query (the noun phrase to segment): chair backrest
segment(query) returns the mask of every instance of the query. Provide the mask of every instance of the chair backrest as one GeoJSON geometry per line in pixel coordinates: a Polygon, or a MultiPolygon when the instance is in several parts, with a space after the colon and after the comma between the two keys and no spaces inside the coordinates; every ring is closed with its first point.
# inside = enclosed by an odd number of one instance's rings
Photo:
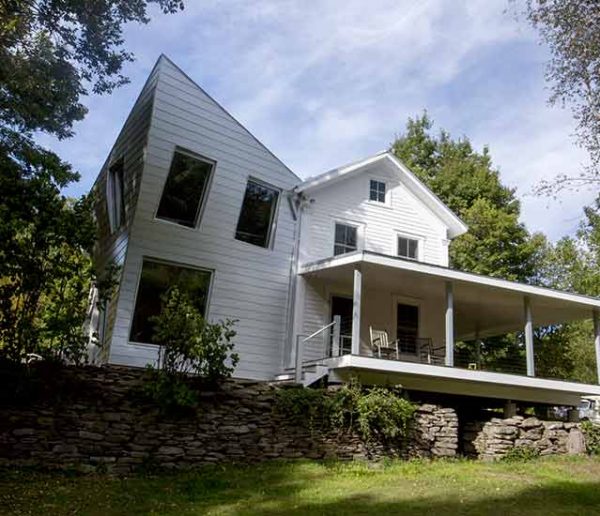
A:
{"type": "Polygon", "coordinates": [[[389,348],[389,341],[387,332],[384,330],[374,330],[373,327],[370,327],[370,334],[371,344],[374,348],[376,346],[380,348],[389,348]]]}

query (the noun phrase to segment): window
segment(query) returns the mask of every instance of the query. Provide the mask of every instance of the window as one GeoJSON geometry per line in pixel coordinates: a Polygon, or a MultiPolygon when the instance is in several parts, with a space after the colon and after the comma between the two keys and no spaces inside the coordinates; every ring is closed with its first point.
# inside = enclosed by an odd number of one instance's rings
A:
{"type": "Polygon", "coordinates": [[[169,172],[163,191],[156,216],[161,219],[173,222],[188,227],[196,227],[209,180],[214,164],[204,160],[175,150],[169,172]]]}
{"type": "Polygon", "coordinates": [[[411,353],[415,354],[417,351],[418,329],[419,319],[419,311],[418,306],[402,304],[397,304],[397,336],[400,352],[407,353],[411,353]]]}
{"type": "Polygon", "coordinates": [[[125,212],[124,201],[124,164],[123,159],[121,159],[109,167],[107,178],[107,207],[110,231],[112,234],[122,226],[125,212]]]}
{"type": "Polygon", "coordinates": [[[274,222],[277,203],[279,195],[279,191],[274,188],[258,182],[254,180],[249,180],[246,189],[236,231],[235,239],[262,247],[269,247],[274,222]]]}
{"type": "Polygon", "coordinates": [[[407,238],[403,237],[398,237],[398,256],[410,259],[417,260],[418,258],[418,247],[419,241],[416,239],[407,238]]]}
{"type": "Polygon", "coordinates": [[[188,294],[202,314],[206,313],[207,304],[212,274],[210,271],[169,264],[148,260],[144,260],[138,288],[130,336],[130,341],[144,343],[156,343],[153,338],[153,326],[149,318],[160,314],[161,308],[161,297],[171,286],[176,286],[182,291],[188,294]]]}
{"type": "Polygon", "coordinates": [[[385,203],[386,189],[386,184],[383,182],[375,180],[370,180],[370,192],[369,199],[376,202],[385,203]]]}
{"type": "Polygon", "coordinates": [[[334,256],[358,250],[357,249],[357,228],[353,226],[337,223],[336,222],[335,227],[334,256]]]}

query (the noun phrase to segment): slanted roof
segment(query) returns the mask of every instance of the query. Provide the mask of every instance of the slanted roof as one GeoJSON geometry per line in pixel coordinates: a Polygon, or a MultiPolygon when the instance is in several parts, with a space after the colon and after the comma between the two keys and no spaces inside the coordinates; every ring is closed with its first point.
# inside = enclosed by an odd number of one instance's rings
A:
{"type": "Polygon", "coordinates": [[[466,232],[468,228],[466,224],[451,210],[405,165],[392,153],[388,151],[383,151],[374,155],[352,163],[342,166],[306,180],[294,188],[298,192],[308,193],[369,170],[373,166],[379,164],[385,164],[398,175],[406,187],[418,198],[438,217],[447,225],[449,238],[454,238],[466,232]]]}

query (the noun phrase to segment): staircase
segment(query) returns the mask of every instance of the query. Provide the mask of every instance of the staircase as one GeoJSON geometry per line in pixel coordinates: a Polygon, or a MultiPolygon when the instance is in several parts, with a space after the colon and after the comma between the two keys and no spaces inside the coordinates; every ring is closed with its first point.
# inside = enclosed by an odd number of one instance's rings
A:
{"type": "MultiPolygon", "coordinates": [[[[302,371],[301,380],[299,384],[305,387],[309,387],[317,382],[327,375],[329,371],[328,367],[320,364],[308,364],[302,367],[302,371]]],[[[293,369],[288,369],[288,372],[278,375],[274,378],[274,382],[285,384],[292,384],[296,383],[296,376],[293,369]]]]}

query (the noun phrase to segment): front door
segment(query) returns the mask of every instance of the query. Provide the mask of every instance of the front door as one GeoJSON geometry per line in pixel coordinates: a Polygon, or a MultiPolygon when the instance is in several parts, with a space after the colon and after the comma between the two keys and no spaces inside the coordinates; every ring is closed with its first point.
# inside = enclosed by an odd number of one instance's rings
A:
{"type": "Polygon", "coordinates": [[[334,296],[331,299],[331,319],[333,323],[334,316],[339,315],[341,319],[340,330],[340,354],[346,354],[351,352],[352,329],[353,309],[353,298],[334,296]]]}
{"type": "Polygon", "coordinates": [[[397,336],[400,352],[415,354],[417,353],[418,330],[419,322],[419,310],[418,306],[399,303],[397,305],[397,336]]]}

